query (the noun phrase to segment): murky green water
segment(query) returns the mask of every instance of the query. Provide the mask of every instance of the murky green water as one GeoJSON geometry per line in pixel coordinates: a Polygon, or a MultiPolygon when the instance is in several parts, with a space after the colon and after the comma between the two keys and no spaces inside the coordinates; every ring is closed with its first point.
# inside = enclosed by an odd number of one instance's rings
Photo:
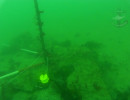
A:
{"type": "Polygon", "coordinates": [[[130,67],[129,69],[130,63],[129,64],[130,54],[130,43],[129,39],[130,35],[130,23],[129,25],[130,17],[130,0],[36,0],[39,8],[37,12],[36,11],[35,3],[36,4],[35,0],[1,0],[0,3],[0,100],[130,100],[130,67]],[[42,27],[43,35],[40,32],[39,27],[42,27]],[[39,18],[40,16],[41,20],[39,18]]]}

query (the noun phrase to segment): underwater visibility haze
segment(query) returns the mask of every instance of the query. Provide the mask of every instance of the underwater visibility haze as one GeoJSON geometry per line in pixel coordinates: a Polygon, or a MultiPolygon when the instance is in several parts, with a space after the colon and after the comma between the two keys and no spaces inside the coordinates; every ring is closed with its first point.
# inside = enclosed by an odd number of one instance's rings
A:
{"type": "Polygon", "coordinates": [[[0,100],[130,100],[130,22],[130,0],[0,0],[0,100]]]}

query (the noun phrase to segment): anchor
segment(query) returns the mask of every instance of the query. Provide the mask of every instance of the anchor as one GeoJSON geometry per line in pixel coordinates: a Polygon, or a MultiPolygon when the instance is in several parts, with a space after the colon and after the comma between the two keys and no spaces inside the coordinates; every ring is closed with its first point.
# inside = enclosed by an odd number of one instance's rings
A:
{"type": "Polygon", "coordinates": [[[113,24],[117,27],[122,27],[128,24],[128,20],[124,19],[127,17],[124,15],[125,12],[121,10],[119,10],[116,12],[116,16],[113,18],[115,23],[113,24]]]}

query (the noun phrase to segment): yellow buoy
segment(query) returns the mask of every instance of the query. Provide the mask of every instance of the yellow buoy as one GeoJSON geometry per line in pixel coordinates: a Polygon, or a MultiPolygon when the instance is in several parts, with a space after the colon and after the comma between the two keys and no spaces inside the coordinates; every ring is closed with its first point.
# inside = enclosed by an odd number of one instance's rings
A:
{"type": "Polygon", "coordinates": [[[49,82],[49,78],[47,74],[41,74],[40,77],[41,84],[42,82],[44,84],[49,82]]]}

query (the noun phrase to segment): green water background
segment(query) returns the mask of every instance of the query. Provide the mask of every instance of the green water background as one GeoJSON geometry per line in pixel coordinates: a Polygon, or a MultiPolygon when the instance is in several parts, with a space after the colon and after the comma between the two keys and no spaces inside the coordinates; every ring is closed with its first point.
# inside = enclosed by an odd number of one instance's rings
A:
{"type": "MultiPolygon", "coordinates": [[[[115,17],[115,13],[118,9],[122,9],[127,12],[126,13],[126,18],[129,22],[130,18],[130,0],[38,0],[40,5],[40,9],[44,11],[44,15],[43,13],[42,18],[44,25],[43,29],[46,35],[45,38],[47,43],[50,40],[56,40],[60,42],[66,40],[71,40],[72,43],[77,45],[82,44],[88,41],[93,41],[101,43],[105,46],[102,50],[102,54],[107,55],[108,55],[110,60],[111,60],[115,63],[118,64],[118,72],[109,72],[110,79],[114,82],[114,86],[118,88],[122,89],[122,91],[128,88],[130,83],[130,73],[129,75],[130,69],[130,65],[129,61],[130,57],[130,43],[129,39],[130,35],[130,25],[129,23],[125,26],[121,28],[118,28],[113,25],[113,17],[115,17]]],[[[9,44],[10,40],[17,36],[17,35],[25,33],[37,34],[38,36],[38,29],[36,25],[36,19],[34,5],[33,0],[4,0],[0,6],[0,44],[9,44]]]]}

